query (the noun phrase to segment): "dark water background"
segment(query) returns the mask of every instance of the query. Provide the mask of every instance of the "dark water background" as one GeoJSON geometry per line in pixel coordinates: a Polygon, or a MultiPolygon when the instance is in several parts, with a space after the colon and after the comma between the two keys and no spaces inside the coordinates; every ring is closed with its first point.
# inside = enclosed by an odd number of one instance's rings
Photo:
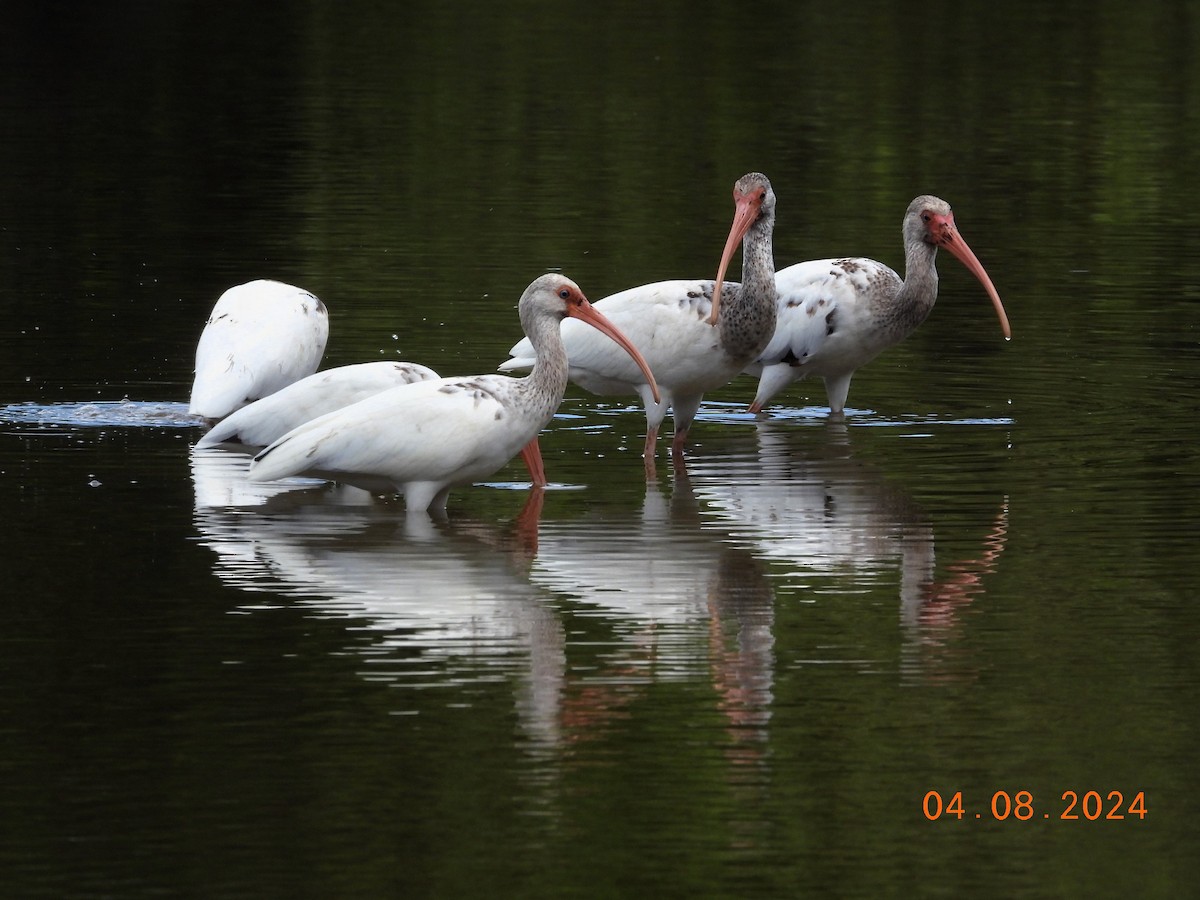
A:
{"type": "Polygon", "coordinates": [[[0,896],[38,896],[1186,896],[1200,878],[1197,616],[1200,363],[1200,12],[1189,2],[1067,2],[1056,4],[346,4],[46,3],[7,10],[0,36],[0,418],[0,896]],[[242,458],[190,452],[199,432],[183,414],[198,331],[221,290],[250,278],[275,277],[314,290],[332,311],[326,366],[394,356],[450,374],[491,371],[519,335],[514,306],[523,286],[550,267],[572,275],[593,299],[647,281],[714,274],[738,175],[766,171],[779,195],[776,262],[864,254],[900,266],[899,218],[915,194],[942,195],[1001,292],[1015,331],[1006,345],[980,287],[953,259],[942,258],[940,304],[920,331],[856,375],[846,428],[824,423],[821,385],[797,384],[762,421],[745,415],[750,379],[706,398],[686,476],[642,477],[640,412],[572,390],[542,444],[554,489],[535,510],[518,460],[488,484],[453,493],[448,526],[415,527],[396,504],[339,491],[247,487],[242,458]],[[1065,792],[1124,793],[1126,818],[1062,820],[1065,792]],[[995,821],[993,795],[1032,792],[1033,818],[995,821]],[[925,818],[927,791],[963,792],[964,817],[925,818]],[[1148,814],[1127,814],[1140,791],[1148,814]]]}

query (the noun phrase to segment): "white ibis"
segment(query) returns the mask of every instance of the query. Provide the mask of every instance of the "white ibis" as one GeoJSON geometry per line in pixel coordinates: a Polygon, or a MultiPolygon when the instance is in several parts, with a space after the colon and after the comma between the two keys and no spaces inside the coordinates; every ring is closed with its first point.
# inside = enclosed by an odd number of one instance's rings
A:
{"type": "MultiPolygon", "coordinates": [[[[323,303],[309,292],[279,282],[260,280],[230,288],[219,299],[198,344],[195,380],[189,412],[218,423],[196,443],[201,448],[227,443],[264,447],[306,421],[395,386],[439,377],[433,370],[415,363],[374,363],[346,366],[315,374],[328,337],[328,313],[323,303]],[[303,384],[279,398],[281,390],[303,384]]],[[[537,442],[521,451],[536,487],[548,484],[537,442]]]]}
{"type": "Polygon", "coordinates": [[[256,280],[227,289],[216,303],[198,342],[189,413],[215,421],[316,371],[328,339],[328,313],[323,303],[314,295],[300,288],[270,280],[256,280]]]}
{"type": "Polygon", "coordinates": [[[563,317],[580,318],[618,343],[632,356],[657,396],[654,376],[632,343],[606,318],[593,308],[576,284],[560,274],[539,276],[525,291],[519,303],[520,320],[536,351],[533,371],[523,379],[492,374],[444,378],[395,387],[301,425],[257,454],[248,472],[251,481],[268,481],[298,475],[328,478],[372,491],[402,491],[408,512],[444,515],[449,489],[491,475],[525,447],[551,419],[563,397],[569,374],[559,329],[563,317]]]}
{"type": "MultiPolygon", "coordinates": [[[[647,380],[612,343],[571,322],[563,323],[562,334],[570,364],[570,380],[597,395],[638,394],[646,410],[648,425],[645,448],[647,475],[652,474],[657,433],[669,407],[672,411],[675,430],[672,446],[674,457],[681,458],[687,434],[705,392],[726,385],[760,354],[774,333],[776,309],[772,240],[776,199],[768,179],[760,173],[748,173],[734,185],[735,217],[720,263],[716,281],[681,280],[652,283],[608,296],[594,305],[631,339],[650,365],[661,389],[661,400],[652,397],[647,380]],[[739,243],[744,246],[743,283],[721,283],[729,262],[739,243]]],[[[515,344],[500,371],[528,368],[535,360],[529,340],[515,344]]]]}
{"type": "Polygon", "coordinates": [[[215,425],[197,443],[198,449],[228,443],[261,448],[265,447],[303,423],[393,387],[439,378],[438,374],[425,366],[407,362],[380,361],[337,367],[312,374],[233,412],[215,425]]]}
{"type": "Polygon", "coordinates": [[[995,306],[1006,340],[1012,335],[1000,297],[985,270],[958,231],[948,202],[925,194],[912,200],[902,220],[906,267],[904,280],[888,266],[868,258],[845,258],[808,261],[785,268],[777,274],[778,316],[773,339],[746,372],[761,375],[751,412],[760,412],[772,397],[794,381],[811,375],[824,378],[832,417],[842,417],[853,372],[914,331],[931,312],[937,298],[938,278],[934,260],[940,246],[954,254],[983,285],[995,306]]]}

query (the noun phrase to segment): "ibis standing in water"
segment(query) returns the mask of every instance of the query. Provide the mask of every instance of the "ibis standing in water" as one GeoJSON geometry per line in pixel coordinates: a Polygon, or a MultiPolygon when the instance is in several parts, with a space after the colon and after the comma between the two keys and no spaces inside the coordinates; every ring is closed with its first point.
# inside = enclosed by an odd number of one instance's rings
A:
{"type": "MultiPolygon", "coordinates": [[[[626,290],[597,301],[595,306],[638,347],[658,382],[662,397],[652,395],[651,383],[616,346],[595,333],[572,322],[563,322],[562,335],[570,365],[570,380],[596,395],[639,394],[646,411],[648,426],[644,452],[647,477],[653,477],[658,429],[670,408],[674,419],[673,457],[681,461],[689,429],[705,393],[727,384],[759,356],[775,332],[776,298],[772,244],[776,198],[768,179],[760,173],[747,173],[734,186],[735,217],[721,259],[716,280],[681,280],[658,282],[626,290]],[[723,282],[725,271],[739,243],[744,255],[741,284],[723,282]]],[[[533,344],[527,339],[514,346],[500,371],[526,369],[534,362],[533,344]]]]}
{"type": "Polygon", "coordinates": [[[923,194],[912,201],[904,215],[905,278],[882,263],[866,258],[825,259],[799,263],[781,270],[775,279],[779,294],[777,320],[772,340],[746,371],[760,376],[758,390],[749,411],[756,413],[791,382],[811,375],[824,378],[832,418],[842,417],[853,373],[886,349],[910,335],[930,314],[937,298],[938,282],[935,259],[939,246],[956,256],[983,285],[997,312],[1005,338],[1012,337],[1007,316],[991,279],[958,231],[950,205],[937,197],[923,194]]]}
{"type": "Polygon", "coordinates": [[[305,423],[268,446],[252,462],[248,478],[253,481],[270,481],[291,476],[311,476],[343,482],[373,491],[401,491],[409,514],[444,515],[449,489],[489,476],[529,445],[554,414],[562,400],[568,378],[568,366],[559,328],[564,317],[578,318],[604,334],[631,355],[657,400],[655,379],[645,360],[625,335],[592,305],[573,281],[559,274],[546,274],[529,285],[518,304],[521,323],[534,348],[535,360],[529,376],[520,379],[496,374],[442,378],[395,387],[305,423]]]}
{"type": "Polygon", "coordinates": [[[314,295],[302,289],[273,280],[257,280],[226,289],[215,305],[198,342],[189,413],[213,422],[316,371],[325,349],[329,330],[328,313],[323,303],[314,295]]]}

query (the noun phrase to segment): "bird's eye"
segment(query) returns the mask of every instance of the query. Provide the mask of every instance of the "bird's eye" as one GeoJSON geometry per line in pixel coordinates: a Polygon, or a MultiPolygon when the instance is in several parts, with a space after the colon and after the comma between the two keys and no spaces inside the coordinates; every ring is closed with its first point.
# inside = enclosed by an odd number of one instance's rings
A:
{"type": "Polygon", "coordinates": [[[564,300],[570,299],[571,295],[570,290],[564,287],[560,289],[559,294],[560,298],[564,300]]]}
{"type": "Polygon", "coordinates": [[[931,213],[927,212],[923,212],[921,217],[924,222],[928,223],[931,219],[931,213]]]}

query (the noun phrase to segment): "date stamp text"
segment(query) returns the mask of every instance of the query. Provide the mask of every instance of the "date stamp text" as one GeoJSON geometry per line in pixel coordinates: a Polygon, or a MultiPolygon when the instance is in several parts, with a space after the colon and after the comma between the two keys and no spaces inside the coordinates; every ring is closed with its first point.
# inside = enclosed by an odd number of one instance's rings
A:
{"type": "Polygon", "coordinates": [[[1063,791],[1058,801],[1046,805],[1035,802],[1034,794],[1028,790],[1019,790],[1013,793],[1003,790],[993,792],[989,803],[975,806],[964,799],[963,791],[952,791],[946,798],[938,790],[928,790],[924,796],[921,809],[928,820],[937,821],[945,818],[1005,821],[1012,819],[1021,821],[1054,819],[1060,821],[1094,821],[1145,820],[1148,813],[1145,791],[1138,791],[1127,799],[1122,791],[1112,790],[1105,793],[1091,789],[1082,793],[1075,790],[1063,791]]]}

